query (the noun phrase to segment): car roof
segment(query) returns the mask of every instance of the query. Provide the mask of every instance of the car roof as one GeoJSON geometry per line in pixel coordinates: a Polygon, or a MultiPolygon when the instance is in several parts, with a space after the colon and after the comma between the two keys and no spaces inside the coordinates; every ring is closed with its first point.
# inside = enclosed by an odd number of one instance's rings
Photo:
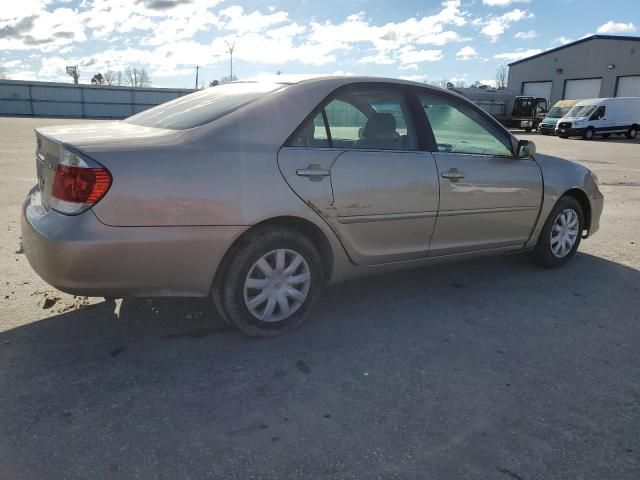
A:
{"type": "Polygon", "coordinates": [[[402,79],[376,76],[361,76],[339,75],[309,75],[303,74],[297,75],[282,75],[264,76],[236,81],[232,83],[245,83],[249,82],[254,83],[260,82],[275,83],[286,85],[303,84],[325,84],[336,87],[352,83],[387,83],[401,85],[408,85],[451,93],[450,91],[431,85],[414,81],[402,79]]]}
{"type": "Polygon", "coordinates": [[[594,98],[592,99],[585,99],[579,100],[576,104],[576,106],[581,106],[596,105],[601,103],[606,100],[608,99],[604,98],[594,98]]]}

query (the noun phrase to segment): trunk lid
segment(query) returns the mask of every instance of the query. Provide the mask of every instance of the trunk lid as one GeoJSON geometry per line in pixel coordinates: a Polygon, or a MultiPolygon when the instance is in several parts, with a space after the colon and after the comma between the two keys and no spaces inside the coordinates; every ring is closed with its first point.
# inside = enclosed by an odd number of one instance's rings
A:
{"type": "Polygon", "coordinates": [[[85,124],[77,124],[40,128],[35,130],[37,142],[36,159],[36,166],[38,182],[43,206],[49,210],[54,177],[60,158],[60,147],[66,147],[79,153],[84,154],[101,163],[103,162],[104,153],[113,152],[174,141],[182,135],[181,131],[146,127],[119,121],[98,121],[85,124]]]}

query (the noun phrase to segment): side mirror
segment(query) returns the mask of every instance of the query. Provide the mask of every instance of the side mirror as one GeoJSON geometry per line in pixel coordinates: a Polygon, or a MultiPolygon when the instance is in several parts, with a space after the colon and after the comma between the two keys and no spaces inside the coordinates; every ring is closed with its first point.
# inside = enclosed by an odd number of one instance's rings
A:
{"type": "Polygon", "coordinates": [[[519,140],[517,147],[517,158],[530,158],[536,155],[536,147],[534,141],[524,140],[519,140]]]}

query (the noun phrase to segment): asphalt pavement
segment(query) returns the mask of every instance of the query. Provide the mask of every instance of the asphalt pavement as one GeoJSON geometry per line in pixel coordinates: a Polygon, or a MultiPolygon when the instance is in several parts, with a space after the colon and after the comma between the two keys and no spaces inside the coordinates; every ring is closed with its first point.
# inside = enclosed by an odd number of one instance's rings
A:
{"type": "Polygon", "coordinates": [[[0,118],[0,451],[0,479],[316,479],[587,479],[638,480],[640,474],[640,141],[617,139],[588,141],[521,135],[537,142],[538,151],[580,161],[599,175],[606,201],[599,233],[582,243],[577,257],[564,269],[539,269],[521,254],[437,266],[361,279],[327,289],[308,323],[288,336],[265,340],[251,339],[226,326],[204,299],[89,299],[58,293],[34,274],[21,251],[19,220],[20,204],[35,180],[33,127],[76,121],[0,118]]]}

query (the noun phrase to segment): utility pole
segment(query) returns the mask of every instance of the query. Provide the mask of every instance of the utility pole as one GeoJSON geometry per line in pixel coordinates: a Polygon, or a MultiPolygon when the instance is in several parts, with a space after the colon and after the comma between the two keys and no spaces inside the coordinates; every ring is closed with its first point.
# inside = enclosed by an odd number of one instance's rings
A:
{"type": "Polygon", "coordinates": [[[233,81],[233,54],[235,46],[235,39],[232,44],[229,44],[225,39],[225,44],[227,45],[228,51],[230,55],[230,73],[229,82],[233,81]]]}
{"type": "Polygon", "coordinates": [[[74,79],[74,84],[78,85],[79,74],[77,65],[73,66],[67,66],[66,69],[66,73],[74,79]]]}
{"type": "Polygon", "coordinates": [[[196,91],[198,88],[198,80],[199,66],[196,66],[196,72],[195,87],[196,91]]]}

